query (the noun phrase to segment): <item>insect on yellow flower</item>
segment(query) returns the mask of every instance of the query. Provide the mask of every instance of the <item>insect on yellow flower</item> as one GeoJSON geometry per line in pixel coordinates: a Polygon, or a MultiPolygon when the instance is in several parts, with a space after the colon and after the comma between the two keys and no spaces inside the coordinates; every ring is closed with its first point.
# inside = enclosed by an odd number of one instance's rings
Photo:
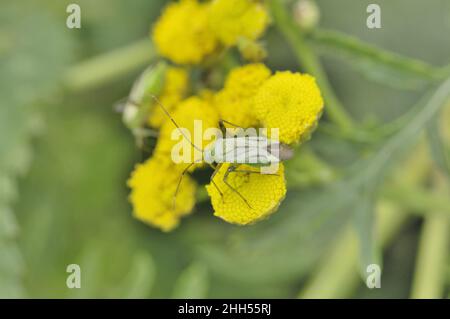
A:
{"type": "MultiPolygon", "coordinates": [[[[269,139],[265,136],[219,137],[204,149],[193,143],[189,136],[177,123],[164,106],[154,97],[164,112],[170,119],[173,124],[180,133],[195,149],[201,153],[200,161],[204,161],[213,167],[214,171],[211,177],[210,182],[215,188],[218,194],[224,199],[224,194],[215,181],[215,176],[221,172],[224,166],[226,170],[222,175],[222,184],[224,185],[242,200],[250,211],[254,209],[248,200],[243,196],[239,190],[228,181],[229,176],[240,173],[248,175],[255,174],[262,175],[266,178],[270,176],[279,176],[280,169],[277,165],[278,172],[266,172],[262,174],[259,168],[264,167],[270,167],[273,163],[278,164],[282,161],[291,158],[293,153],[289,147],[274,140],[269,139]],[[242,164],[246,164],[246,166],[254,168],[252,170],[239,168],[242,164]]],[[[263,206],[259,205],[265,201],[256,201],[258,208],[263,210],[249,215],[261,218],[267,215],[275,206],[272,198],[270,204],[266,202],[263,206]]],[[[187,165],[180,176],[177,188],[174,194],[175,199],[184,176],[192,166],[197,164],[198,160],[194,160],[191,164],[187,165]]],[[[224,126],[224,120],[220,120],[219,125],[227,136],[227,132],[224,126]]],[[[282,196],[278,196],[278,204],[284,196],[284,192],[282,196]]],[[[241,224],[247,224],[251,222],[247,220],[246,222],[242,221],[241,224]]],[[[284,187],[284,174],[282,178],[284,187]]],[[[258,197],[253,196],[253,200],[258,197]]],[[[258,182],[262,179],[256,179],[258,182]]]]}
{"type": "MultiPolygon", "coordinates": [[[[183,154],[184,148],[180,152],[180,157],[183,156],[189,157],[189,160],[197,164],[191,168],[203,166],[198,161],[199,154],[198,150],[211,141],[203,139],[201,135],[197,140],[195,137],[194,120],[201,121],[203,128],[216,127],[219,120],[219,116],[215,108],[205,99],[194,96],[186,99],[177,105],[171,117],[185,132],[183,134],[179,134],[178,138],[183,138],[184,134],[188,134],[189,141],[192,141],[194,145],[188,150],[190,154],[183,154]]],[[[161,128],[157,144],[155,150],[155,154],[170,157],[173,149],[178,142],[177,140],[172,138],[172,133],[178,133],[178,131],[174,131],[174,125],[172,121],[165,121],[161,128]]],[[[156,100],[158,105],[162,105],[161,101],[156,100]]],[[[167,114],[163,114],[169,119],[171,118],[166,116],[169,112],[166,107],[167,114]]],[[[164,112],[165,109],[159,108],[164,112]]]]}
{"type": "MultiPolygon", "coordinates": [[[[155,103],[170,121],[166,120],[162,126],[153,159],[135,171],[129,185],[133,190],[130,196],[138,218],[167,231],[173,228],[177,225],[181,215],[193,208],[186,199],[182,199],[181,208],[176,203],[176,199],[182,194],[188,194],[192,180],[185,174],[208,163],[214,170],[207,188],[216,215],[228,222],[241,225],[251,224],[272,214],[284,198],[286,191],[283,166],[280,162],[289,158],[294,154],[287,144],[302,141],[309,135],[317,123],[323,108],[323,100],[312,76],[289,72],[279,72],[272,76],[270,70],[262,64],[251,64],[233,70],[227,78],[223,91],[236,97],[236,101],[247,103],[248,108],[236,106],[230,116],[240,113],[254,123],[263,123],[266,127],[280,129],[280,142],[264,135],[248,136],[229,136],[225,125],[237,126],[219,118],[227,112],[211,103],[217,103],[217,96],[208,91],[204,92],[204,98],[191,97],[178,104],[171,116],[168,110],[155,96],[151,95],[155,103]],[[156,184],[165,189],[163,200],[148,204],[148,199],[152,192],[158,193],[158,187],[154,188],[145,185],[144,181],[154,172],[161,161],[156,159],[166,158],[165,163],[173,153],[174,146],[179,143],[174,137],[174,133],[185,142],[189,142],[188,147],[190,151],[188,161],[178,165],[164,163],[158,173],[168,174],[168,178],[156,179],[156,184]],[[204,128],[221,128],[223,135],[212,141],[204,140],[204,136],[196,137],[194,122],[200,120],[204,128]],[[262,174],[260,168],[274,164],[279,164],[277,172],[262,174]],[[170,210],[167,205],[171,196],[173,205],[170,210]],[[251,106],[255,106],[257,113],[251,113],[251,106]],[[166,210],[157,209],[165,204],[166,210]],[[234,156],[229,158],[230,150],[234,156]],[[192,153],[200,156],[192,157],[192,153]],[[188,179],[187,187],[184,179],[188,179]]],[[[192,189],[189,193],[194,196],[192,189]]]]}
{"type": "Polygon", "coordinates": [[[195,0],[183,0],[170,4],[166,7],[161,16],[155,24],[152,32],[153,40],[159,53],[163,56],[178,64],[198,64],[206,57],[215,51],[218,43],[216,37],[209,27],[208,7],[208,3],[200,3],[195,0]]]}

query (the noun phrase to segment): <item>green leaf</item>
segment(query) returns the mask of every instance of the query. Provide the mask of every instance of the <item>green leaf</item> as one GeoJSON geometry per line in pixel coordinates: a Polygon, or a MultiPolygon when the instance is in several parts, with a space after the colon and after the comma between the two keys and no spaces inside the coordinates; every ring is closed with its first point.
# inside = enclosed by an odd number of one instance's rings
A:
{"type": "Polygon", "coordinates": [[[0,207],[0,239],[11,238],[15,238],[18,234],[18,227],[16,219],[10,207],[6,206],[2,206],[4,207],[0,207]]]}
{"type": "Polygon", "coordinates": [[[60,21],[41,7],[41,2],[31,2],[26,4],[18,2],[3,3],[0,13],[0,94],[2,98],[0,110],[0,297],[23,297],[25,293],[22,282],[25,266],[17,241],[19,230],[12,208],[18,196],[17,186],[17,180],[27,172],[31,162],[32,154],[31,142],[40,129],[40,119],[35,105],[37,100],[45,98],[58,87],[58,80],[66,62],[70,60],[72,50],[70,37],[66,37],[64,28],[60,27],[60,21]]]}
{"type": "Polygon", "coordinates": [[[197,299],[206,298],[208,290],[209,282],[208,276],[207,269],[202,263],[196,262],[191,265],[182,272],[177,281],[175,285],[173,294],[173,298],[185,299],[186,298],[193,299],[197,299]]]}
{"type": "Polygon", "coordinates": [[[375,234],[375,219],[373,191],[370,188],[361,192],[361,197],[355,209],[355,225],[359,240],[359,256],[360,274],[365,279],[367,267],[372,264],[381,265],[381,260],[380,258],[381,254],[378,246],[377,245],[375,234]]]}
{"type": "Polygon", "coordinates": [[[288,187],[293,186],[300,186],[304,187],[327,184],[335,180],[337,175],[335,169],[321,159],[311,150],[306,147],[301,148],[297,148],[298,155],[294,156],[291,161],[286,162],[286,175],[288,183],[288,187]]]}
{"type": "Polygon", "coordinates": [[[134,70],[152,61],[155,57],[155,50],[149,39],[143,39],[124,47],[97,57],[92,58],[73,66],[66,71],[64,77],[65,87],[72,92],[79,92],[85,90],[92,89],[112,81],[125,75],[131,71],[129,70],[134,70]]]}
{"type": "Polygon", "coordinates": [[[436,116],[427,127],[427,132],[428,144],[433,158],[440,170],[444,173],[450,178],[450,164],[449,151],[446,146],[443,138],[441,133],[439,129],[438,116],[436,116]]]}
{"type": "Polygon", "coordinates": [[[124,298],[129,298],[133,299],[140,298],[145,298],[149,297],[150,291],[152,287],[155,280],[156,272],[154,261],[150,255],[144,252],[136,253],[133,259],[132,264],[130,270],[128,274],[125,278],[123,284],[120,288],[120,294],[122,294],[124,298]]]}
{"type": "Polygon", "coordinates": [[[401,155],[403,155],[406,147],[416,140],[420,134],[429,124],[444,105],[450,96],[450,78],[444,82],[431,94],[425,96],[426,102],[422,109],[421,107],[415,117],[409,122],[396,134],[389,139],[377,152],[373,157],[357,166],[361,171],[356,182],[357,187],[363,200],[360,209],[356,212],[357,228],[360,240],[360,254],[363,264],[360,266],[364,269],[371,260],[377,260],[378,252],[372,236],[373,228],[373,223],[369,222],[372,219],[373,211],[369,198],[376,192],[392,164],[400,159],[401,155]]]}
{"type": "Polygon", "coordinates": [[[443,72],[436,68],[421,61],[399,55],[379,48],[363,42],[356,38],[337,31],[319,29],[312,34],[309,40],[322,52],[335,55],[337,54],[352,67],[371,80],[400,89],[417,89],[427,84],[432,81],[442,78],[443,72]]]}

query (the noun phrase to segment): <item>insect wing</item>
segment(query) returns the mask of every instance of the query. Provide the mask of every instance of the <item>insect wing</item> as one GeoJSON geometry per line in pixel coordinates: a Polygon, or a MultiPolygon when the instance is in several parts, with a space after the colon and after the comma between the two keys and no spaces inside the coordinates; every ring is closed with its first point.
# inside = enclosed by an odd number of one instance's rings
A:
{"type": "Polygon", "coordinates": [[[271,160],[270,153],[267,152],[268,142],[267,138],[260,136],[249,136],[251,137],[240,138],[236,139],[236,163],[261,164],[268,164],[271,160]]]}

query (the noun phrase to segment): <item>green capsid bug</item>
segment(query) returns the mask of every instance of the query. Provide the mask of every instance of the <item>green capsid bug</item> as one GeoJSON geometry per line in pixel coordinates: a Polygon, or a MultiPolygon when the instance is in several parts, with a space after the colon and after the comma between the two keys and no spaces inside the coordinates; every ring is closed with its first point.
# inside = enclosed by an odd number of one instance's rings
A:
{"type": "Polygon", "coordinates": [[[291,158],[293,154],[292,149],[288,146],[272,139],[270,139],[264,136],[239,136],[239,134],[236,136],[216,139],[213,143],[207,146],[203,151],[203,157],[206,163],[219,163],[242,164],[258,167],[269,165],[273,163],[277,163],[291,158]]]}
{"type": "MultiPolygon", "coordinates": [[[[290,159],[293,155],[293,150],[287,145],[261,135],[241,136],[230,134],[225,124],[231,125],[239,129],[240,132],[248,133],[248,131],[225,120],[220,120],[218,124],[222,133],[222,137],[217,138],[203,150],[193,143],[172,117],[155,95],[151,96],[189,144],[202,153],[202,157],[200,161],[195,161],[189,164],[182,172],[174,195],[174,208],[176,203],[176,199],[183,176],[187,173],[192,166],[203,161],[210,165],[215,170],[211,176],[210,181],[214,186],[223,198],[223,193],[214,181],[215,176],[223,164],[231,164],[224,175],[223,180],[224,184],[234,192],[251,208],[248,202],[227,180],[230,173],[254,173],[258,174],[263,173],[269,175],[279,175],[269,170],[262,173],[263,168],[276,164],[282,161],[290,159]],[[261,172],[249,170],[242,170],[237,168],[241,164],[246,164],[255,167],[261,168],[261,172]]],[[[250,131],[256,133],[256,128],[250,131]]]]}

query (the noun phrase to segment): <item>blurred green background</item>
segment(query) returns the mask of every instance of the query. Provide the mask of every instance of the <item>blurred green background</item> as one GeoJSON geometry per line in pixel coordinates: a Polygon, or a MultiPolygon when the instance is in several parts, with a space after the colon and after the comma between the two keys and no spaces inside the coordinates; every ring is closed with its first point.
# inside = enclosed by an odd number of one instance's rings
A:
{"type": "MultiPolygon", "coordinates": [[[[227,224],[213,215],[209,203],[200,203],[192,216],[185,218],[174,232],[165,234],[132,218],[125,182],[135,163],[141,160],[141,154],[113,106],[115,102],[127,95],[133,80],[152,58],[148,32],[166,1],[80,0],[82,29],[66,28],[66,6],[73,1],[21,1],[1,2],[0,15],[0,297],[77,298],[162,298],[175,297],[292,298],[299,297],[406,298],[411,296],[419,265],[417,261],[425,224],[424,219],[436,210],[450,216],[449,192],[433,198],[439,205],[427,198],[418,204],[407,199],[421,198],[400,187],[381,193],[376,205],[377,213],[389,215],[386,233],[377,237],[377,246],[383,246],[382,289],[368,289],[359,273],[355,234],[347,229],[352,221],[352,205],[358,205],[359,198],[346,198],[345,172],[356,161],[374,149],[319,130],[308,145],[329,165],[339,171],[336,183],[340,191],[315,183],[306,182],[290,191],[278,212],[269,219],[251,227],[239,227],[227,224]],[[121,65],[108,65],[98,70],[82,63],[94,57],[105,57],[148,37],[149,55],[130,56],[133,61],[126,71],[114,73],[121,65]],[[67,264],[80,264],[82,273],[82,289],[67,289],[67,264]],[[111,76],[79,86],[75,80],[96,78],[100,72],[112,72],[111,76]]],[[[450,63],[450,1],[444,0],[320,0],[321,27],[344,32],[370,44],[440,67],[450,63]],[[366,26],[366,6],[374,1],[382,7],[382,29],[370,31],[366,26]]],[[[322,60],[337,95],[358,123],[388,123],[410,110],[427,89],[427,84],[406,88],[409,78],[398,80],[398,88],[389,81],[389,74],[376,77],[350,58],[341,58],[330,50],[323,50],[322,60]]],[[[302,70],[281,34],[271,27],[266,37],[269,54],[268,65],[274,70],[302,70]]],[[[439,297],[448,296],[450,284],[450,262],[444,258],[449,253],[445,230],[436,262],[446,266],[439,268],[439,297]]],[[[402,158],[397,169],[408,187],[410,175],[417,175],[425,164],[405,164],[405,160],[427,152],[420,143],[414,153],[402,158]]],[[[297,177],[315,180],[301,164],[297,177]]],[[[424,274],[437,272],[426,268],[424,274]]],[[[425,180],[423,189],[430,189],[425,180]]]]}

